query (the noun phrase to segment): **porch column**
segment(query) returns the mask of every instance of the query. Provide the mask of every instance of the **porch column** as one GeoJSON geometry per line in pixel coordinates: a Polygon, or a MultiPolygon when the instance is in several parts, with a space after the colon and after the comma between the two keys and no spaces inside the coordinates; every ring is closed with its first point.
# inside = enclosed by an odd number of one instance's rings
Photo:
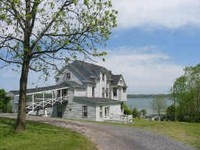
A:
{"type": "Polygon", "coordinates": [[[44,91],[43,93],[42,106],[44,110],[44,91]]]}
{"type": "Polygon", "coordinates": [[[51,102],[53,107],[53,101],[54,95],[54,91],[52,91],[52,101],[51,102]]]}
{"type": "Polygon", "coordinates": [[[63,89],[61,89],[61,104],[63,100],[63,89]]]}
{"type": "Polygon", "coordinates": [[[34,100],[35,102],[34,97],[34,93],[32,96],[32,111],[34,111],[34,102],[35,104],[34,100]]]}

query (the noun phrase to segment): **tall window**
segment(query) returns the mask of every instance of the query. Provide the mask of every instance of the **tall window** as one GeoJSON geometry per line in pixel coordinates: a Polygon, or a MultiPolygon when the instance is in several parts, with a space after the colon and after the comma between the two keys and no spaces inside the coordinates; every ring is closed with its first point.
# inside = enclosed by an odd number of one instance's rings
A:
{"type": "Polygon", "coordinates": [[[82,116],[83,118],[87,118],[88,114],[88,107],[86,106],[82,106],[82,116]]]}
{"type": "Polygon", "coordinates": [[[110,96],[108,95],[109,93],[109,91],[107,87],[106,90],[106,97],[110,96]]]}
{"type": "Polygon", "coordinates": [[[105,74],[103,72],[102,77],[103,82],[105,79],[105,74]]]}
{"type": "Polygon", "coordinates": [[[123,87],[123,91],[125,94],[126,91],[126,87],[123,87]]]}
{"type": "Polygon", "coordinates": [[[100,115],[99,113],[101,119],[103,116],[103,108],[104,107],[100,106],[100,112],[99,110],[100,115]]]}
{"type": "Polygon", "coordinates": [[[105,88],[103,86],[102,91],[102,98],[106,97],[105,96],[105,88]]]}
{"type": "Polygon", "coordinates": [[[92,97],[95,97],[95,87],[93,85],[92,90],[92,97]]]}
{"type": "Polygon", "coordinates": [[[105,107],[105,117],[108,117],[109,115],[109,107],[105,107]]]}
{"type": "Polygon", "coordinates": [[[68,94],[68,89],[63,89],[62,93],[63,91],[63,96],[67,96],[68,94]]]}
{"type": "Polygon", "coordinates": [[[113,96],[116,97],[117,95],[117,88],[113,88],[113,96]]]}

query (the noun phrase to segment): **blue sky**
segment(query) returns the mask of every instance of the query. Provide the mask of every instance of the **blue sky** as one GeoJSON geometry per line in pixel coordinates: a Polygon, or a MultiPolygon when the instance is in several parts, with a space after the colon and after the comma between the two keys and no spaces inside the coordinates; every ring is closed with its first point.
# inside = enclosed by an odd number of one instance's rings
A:
{"type": "MultiPolygon", "coordinates": [[[[107,43],[107,47],[103,50],[109,52],[105,62],[99,61],[99,64],[104,66],[117,74],[123,74],[128,86],[128,93],[142,93],[146,94],[153,93],[168,93],[175,79],[183,74],[183,68],[186,66],[195,65],[200,63],[200,0],[150,0],[125,0],[121,1],[117,0],[113,0],[113,7],[118,10],[118,27],[113,32],[110,39],[107,43]]],[[[6,90],[17,89],[19,81],[19,73],[11,71],[11,68],[6,68],[0,71],[0,88],[5,88],[6,90]]],[[[46,82],[42,81],[38,81],[38,75],[31,73],[29,79],[29,87],[32,87],[36,85],[41,86],[54,84],[53,78],[46,82]]]]}

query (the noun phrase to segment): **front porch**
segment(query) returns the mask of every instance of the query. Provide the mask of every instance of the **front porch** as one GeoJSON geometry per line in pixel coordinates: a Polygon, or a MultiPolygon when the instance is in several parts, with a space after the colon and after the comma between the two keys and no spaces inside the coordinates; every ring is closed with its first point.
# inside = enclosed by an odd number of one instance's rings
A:
{"type": "MultiPolygon", "coordinates": [[[[65,104],[67,104],[71,96],[69,96],[69,87],[67,84],[63,83],[62,84],[51,86],[38,88],[30,89],[27,90],[26,110],[26,111],[28,115],[33,115],[48,116],[52,116],[53,108],[53,107],[65,104]]],[[[15,107],[13,107],[13,112],[17,112],[17,108],[19,99],[19,91],[12,91],[10,92],[14,94],[13,103],[15,107]]]]}

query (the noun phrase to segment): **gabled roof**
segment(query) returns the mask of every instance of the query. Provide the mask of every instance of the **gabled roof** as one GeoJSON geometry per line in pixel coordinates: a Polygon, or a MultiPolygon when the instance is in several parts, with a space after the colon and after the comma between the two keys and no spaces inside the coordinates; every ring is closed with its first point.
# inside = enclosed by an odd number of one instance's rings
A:
{"type": "Polygon", "coordinates": [[[86,80],[90,81],[94,79],[95,78],[99,78],[100,76],[100,72],[102,72],[108,75],[108,76],[112,76],[111,71],[110,71],[105,68],[104,67],[89,63],[82,61],[76,60],[71,63],[67,65],[62,69],[61,69],[60,73],[57,74],[56,76],[57,76],[62,73],[63,73],[65,69],[69,69],[71,71],[82,81],[88,81],[86,80]]]}
{"type": "MultiPolygon", "coordinates": [[[[63,88],[67,87],[76,88],[81,88],[83,87],[79,84],[73,81],[67,81],[56,85],[43,87],[39,87],[35,88],[27,89],[27,94],[33,93],[37,93],[45,91],[50,91],[63,88]]],[[[19,95],[19,91],[10,91],[8,92],[15,95],[19,95]]]]}
{"type": "Polygon", "coordinates": [[[117,85],[118,84],[120,79],[122,75],[112,75],[112,81],[111,82],[113,85],[117,85]]]}
{"type": "Polygon", "coordinates": [[[108,70],[104,67],[90,63],[89,63],[82,61],[76,60],[71,63],[65,66],[56,76],[57,76],[63,72],[66,70],[64,69],[68,69],[76,75],[76,77],[80,79],[82,81],[80,82],[94,83],[94,79],[96,78],[100,78],[100,74],[101,72],[107,75],[107,76],[111,81],[113,85],[117,85],[119,81],[122,76],[123,75],[113,75],[111,71],[108,70]]]}

